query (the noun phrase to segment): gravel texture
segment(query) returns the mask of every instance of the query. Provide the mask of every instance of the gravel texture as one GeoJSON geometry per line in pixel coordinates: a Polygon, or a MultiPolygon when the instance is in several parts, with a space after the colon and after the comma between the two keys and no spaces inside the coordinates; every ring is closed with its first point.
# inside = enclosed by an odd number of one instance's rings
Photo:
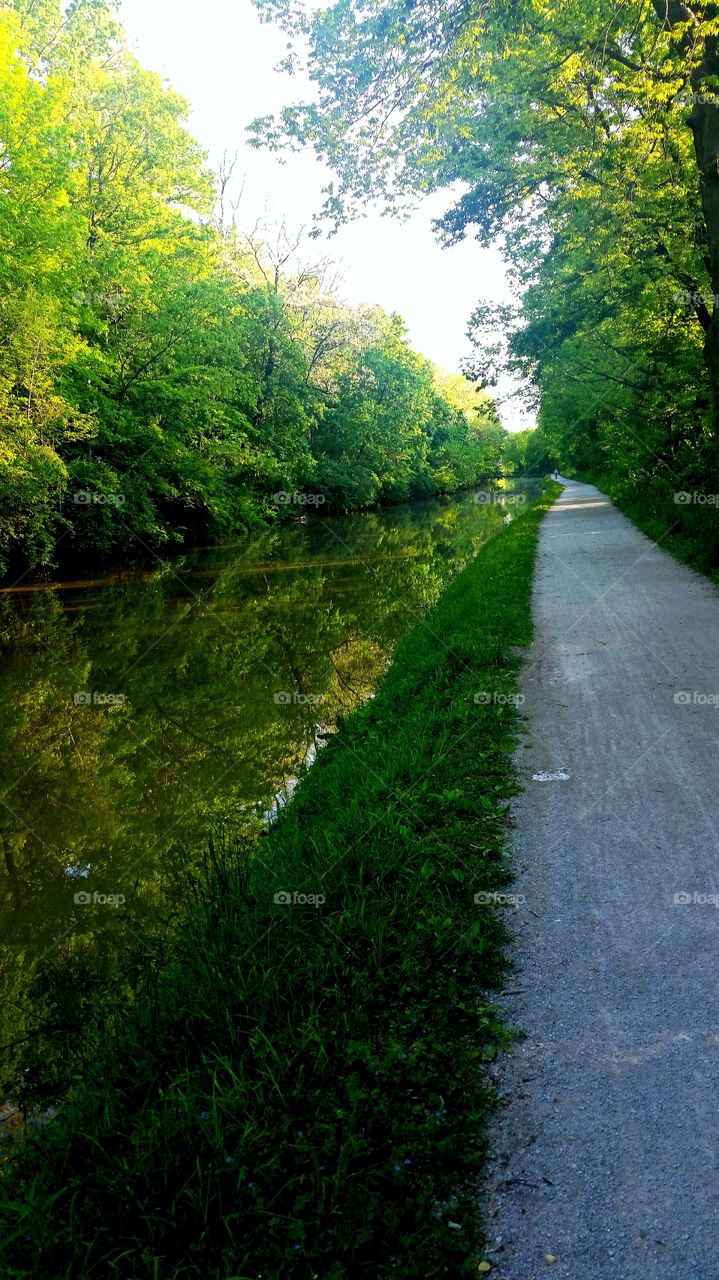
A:
{"type": "Polygon", "coordinates": [[[719,1280],[719,842],[717,838],[719,772],[719,590],[679,563],[639,532],[594,487],[566,481],[566,488],[542,525],[534,593],[535,641],[522,676],[528,732],[518,753],[525,791],[513,807],[517,906],[508,908],[516,941],[516,971],[502,1003],[507,1019],[527,1034],[495,1068],[502,1101],[493,1136],[495,1154],[486,1195],[491,1242],[485,1256],[496,1280],[719,1280]]]}

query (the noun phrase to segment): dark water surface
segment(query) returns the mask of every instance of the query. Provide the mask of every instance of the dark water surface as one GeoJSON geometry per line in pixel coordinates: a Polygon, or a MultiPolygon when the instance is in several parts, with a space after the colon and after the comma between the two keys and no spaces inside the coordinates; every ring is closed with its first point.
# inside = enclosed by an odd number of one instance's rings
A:
{"type": "Polygon", "coordinates": [[[47,1102],[66,1085],[42,1027],[74,1036],[95,983],[164,931],[193,877],[201,876],[210,831],[236,835],[265,821],[311,762],[324,734],[372,693],[399,637],[423,617],[449,580],[516,509],[527,486],[481,504],[470,494],[284,527],[239,544],[189,552],[144,571],[0,594],[0,713],[0,1047],[3,1053],[0,1085],[13,1089],[18,1077],[44,1079],[39,1100],[47,1102]]]}

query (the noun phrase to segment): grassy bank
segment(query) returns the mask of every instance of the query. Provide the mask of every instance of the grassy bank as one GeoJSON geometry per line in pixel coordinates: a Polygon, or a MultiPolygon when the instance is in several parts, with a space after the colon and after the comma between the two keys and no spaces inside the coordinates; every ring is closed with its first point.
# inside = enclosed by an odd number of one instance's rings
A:
{"type": "Polygon", "coordinates": [[[576,480],[595,485],[641,530],[684,563],[715,578],[719,577],[719,495],[707,495],[707,484],[691,478],[678,479],[673,483],[648,477],[641,483],[600,473],[576,473],[576,480]],[[704,501],[708,497],[716,501],[704,501]]]}
{"type": "Polygon", "coordinates": [[[4,1277],[260,1280],[272,1277],[408,1277],[473,1274],[481,1238],[472,1191],[482,1164],[484,1123],[493,1103],[483,1067],[507,1037],[487,996],[504,975],[502,911],[474,896],[507,890],[505,801],[516,789],[511,759],[516,716],[510,705],[521,648],[530,641],[530,592],[537,533],[549,496],[489,542],[403,642],[375,697],[340,728],[258,849],[214,851],[211,873],[169,948],[169,961],[147,981],[136,1005],[120,1014],[66,1108],[10,1162],[0,1207],[0,1273],[4,1277]]]}

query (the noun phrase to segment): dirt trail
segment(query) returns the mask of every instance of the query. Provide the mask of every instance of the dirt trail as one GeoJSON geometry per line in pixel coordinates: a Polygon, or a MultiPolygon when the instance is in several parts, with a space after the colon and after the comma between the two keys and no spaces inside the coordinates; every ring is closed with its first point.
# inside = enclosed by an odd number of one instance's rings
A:
{"type": "Polygon", "coordinates": [[[488,1254],[496,1280],[718,1280],[719,1267],[719,841],[717,837],[719,774],[719,591],[643,537],[594,487],[565,481],[567,488],[542,525],[534,598],[536,637],[523,677],[528,732],[519,756],[526,792],[514,805],[515,891],[526,899],[512,913],[518,969],[511,985],[524,991],[503,999],[506,1016],[528,1035],[496,1069],[504,1102],[495,1127],[489,1222],[502,1247],[488,1254]],[[534,775],[568,774],[567,779],[535,780],[534,775]]]}

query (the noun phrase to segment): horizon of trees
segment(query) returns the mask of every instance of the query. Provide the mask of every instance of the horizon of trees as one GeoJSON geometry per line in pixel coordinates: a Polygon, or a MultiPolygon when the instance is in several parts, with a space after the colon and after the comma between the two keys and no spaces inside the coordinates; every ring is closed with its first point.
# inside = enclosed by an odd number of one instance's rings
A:
{"type": "Polygon", "coordinates": [[[719,3],[676,0],[561,0],[549,7],[532,0],[380,0],[369,6],[338,0],[319,12],[294,0],[254,0],[263,17],[284,25],[317,90],[313,101],[286,106],[280,117],[256,121],[252,127],[257,146],[312,145],[334,173],[321,218],[336,226],[369,199],[400,209],[428,192],[445,189],[451,202],[436,231],[447,244],[473,234],[484,244],[500,242],[518,302],[501,308],[479,300],[468,328],[477,350],[466,371],[490,387],[501,373],[526,377],[533,390],[541,431],[566,471],[602,478],[621,500],[682,530],[689,522],[719,564],[719,531],[713,506],[700,512],[676,507],[676,493],[719,489],[719,3]]]}
{"type": "Polygon", "coordinates": [[[85,559],[138,555],[175,544],[217,540],[266,521],[310,510],[337,511],[455,491],[500,468],[505,433],[489,393],[458,375],[446,375],[410,348],[402,318],[371,306],[349,307],[338,295],[331,264],[320,259],[303,262],[304,245],[286,229],[241,231],[226,215],[227,166],[216,176],[184,125],[188,104],[129,54],[111,0],[13,0],[0,6],[0,572],[42,566],[80,554],[85,559]]]}

